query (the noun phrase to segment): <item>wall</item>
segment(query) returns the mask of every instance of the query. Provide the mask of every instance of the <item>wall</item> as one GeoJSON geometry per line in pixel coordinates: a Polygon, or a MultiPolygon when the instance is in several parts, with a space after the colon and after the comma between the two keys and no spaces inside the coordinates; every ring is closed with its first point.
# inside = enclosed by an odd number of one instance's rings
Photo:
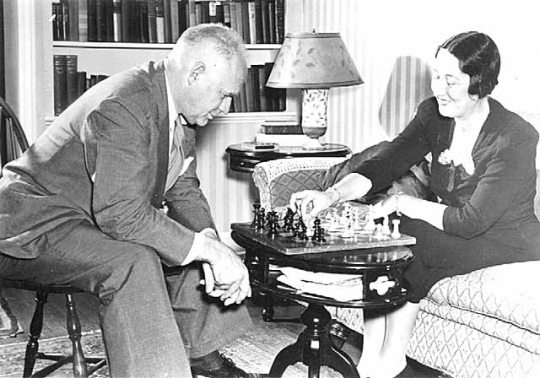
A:
{"type": "MultiPolygon", "coordinates": [[[[485,32],[496,41],[502,57],[500,83],[492,95],[513,111],[539,111],[537,91],[540,85],[540,31],[537,25],[540,12],[540,2],[533,0],[499,1],[489,0],[438,2],[427,0],[304,0],[303,23],[305,31],[313,29],[319,32],[340,32],[364,80],[364,85],[347,88],[335,88],[331,90],[329,106],[329,129],[324,139],[329,142],[346,143],[356,152],[372,144],[395,135],[396,130],[389,130],[379,115],[397,58],[409,56],[409,62],[418,65],[408,69],[407,74],[416,73],[422,82],[418,87],[402,92],[400,101],[429,95],[429,71],[428,66],[437,46],[449,37],[459,32],[473,30],[485,32]]],[[[407,110],[406,115],[413,114],[407,110]]]]}

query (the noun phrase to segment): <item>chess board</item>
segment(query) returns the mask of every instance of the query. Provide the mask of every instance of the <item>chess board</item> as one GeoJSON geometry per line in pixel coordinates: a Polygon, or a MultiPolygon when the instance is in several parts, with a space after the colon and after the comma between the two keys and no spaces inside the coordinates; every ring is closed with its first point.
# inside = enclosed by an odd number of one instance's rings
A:
{"type": "Polygon", "coordinates": [[[366,233],[358,232],[350,237],[341,237],[339,233],[333,233],[326,231],[323,233],[325,240],[324,242],[315,242],[309,237],[304,241],[296,239],[291,232],[279,232],[279,229],[277,235],[269,236],[267,230],[257,230],[248,223],[236,223],[231,226],[232,230],[244,235],[261,244],[284,254],[289,255],[330,252],[335,251],[354,250],[369,249],[383,247],[404,246],[416,244],[416,240],[414,237],[402,234],[400,238],[393,238],[389,236],[382,238],[376,238],[373,233],[366,233]]]}

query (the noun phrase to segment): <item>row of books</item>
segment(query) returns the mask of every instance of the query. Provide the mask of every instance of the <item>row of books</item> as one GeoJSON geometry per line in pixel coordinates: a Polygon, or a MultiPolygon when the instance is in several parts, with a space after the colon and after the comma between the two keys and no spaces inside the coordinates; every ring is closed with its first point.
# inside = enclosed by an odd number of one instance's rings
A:
{"type": "Polygon", "coordinates": [[[203,23],[221,23],[230,27],[237,31],[247,44],[281,44],[284,38],[285,0],[231,0],[219,1],[197,0],[55,0],[52,4],[53,41],[160,43],[174,43],[186,28],[203,23]]]}
{"type": "Polygon", "coordinates": [[[54,114],[58,115],[62,112],[81,95],[88,89],[99,82],[109,77],[102,74],[92,74],[88,75],[86,71],[78,71],[78,55],[63,55],[55,54],[53,57],[54,72],[53,70],[54,82],[54,114]]]}
{"type": "Polygon", "coordinates": [[[248,74],[242,90],[239,95],[234,97],[232,111],[237,112],[281,111],[286,110],[286,93],[285,89],[279,89],[267,87],[266,84],[274,63],[267,63],[263,65],[253,65],[248,68],[248,74]]]}
{"type": "MultiPolygon", "coordinates": [[[[66,55],[56,54],[53,56],[54,72],[54,111],[55,115],[59,115],[72,103],[89,88],[108,77],[108,76],[100,74],[88,74],[87,72],[78,70],[78,55],[66,55]]],[[[284,89],[277,89],[269,88],[265,85],[272,68],[273,63],[269,63],[265,65],[253,66],[249,67],[248,77],[239,95],[234,97],[231,112],[283,111],[286,107],[286,94],[284,89]]]]}

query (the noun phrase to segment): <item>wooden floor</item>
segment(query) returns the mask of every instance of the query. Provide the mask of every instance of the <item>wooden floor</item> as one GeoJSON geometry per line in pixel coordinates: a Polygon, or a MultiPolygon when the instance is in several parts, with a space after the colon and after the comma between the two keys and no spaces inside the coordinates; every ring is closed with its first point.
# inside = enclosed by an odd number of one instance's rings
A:
{"type": "MultiPolygon", "coordinates": [[[[12,289],[3,289],[3,295],[7,300],[12,311],[17,317],[25,332],[14,338],[0,338],[0,346],[16,343],[26,343],[28,330],[35,306],[34,296],[32,292],[12,289]]],[[[64,295],[50,295],[45,307],[44,324],[41,339],[66,336],[66,312],[64,295]]],[[[83,332],[89,332],[99,330],[99,322],[97,312],[99,303],[96,297],[85,293],[80,293],[75,296],[77,311],[79,315],[83,332]]],[[[304,326],[298,322],[282,320],[297,320],[305,308],[295,303],[283,302],[276,305],[274,318],[280,321],[281,325],[296,333],[300,333],[304,326]]],[[[342,349],[355,361],[358,361],[361,353],[361,336],[353,333],[342,349]]],[[[439,373],[414,362],[410,361],[415,370],[413,378],[434,378],[441,377],[439,373]]],[[[247,300],[248,307],[254,323],[262,322],[261,313],[261,307],[254,300],[247,300]]]]}

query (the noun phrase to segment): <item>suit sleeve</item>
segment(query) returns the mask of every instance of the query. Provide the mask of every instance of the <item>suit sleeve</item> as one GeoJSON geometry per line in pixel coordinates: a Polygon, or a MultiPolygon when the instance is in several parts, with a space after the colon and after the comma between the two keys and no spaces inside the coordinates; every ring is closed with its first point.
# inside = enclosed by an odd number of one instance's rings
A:
{"type": "Polygon", "coordinates": [[[170,219],[166,214],[151,205],[150,200],[152,189],[147,186],[154,181],[148,176],[156,174],[150,163],[155,157],[155,147],[152,149],[151,133],[146,129],[155,121],[136,104],[124,99],[106,100],[88,116],[86,124],[83,130],[87,168],[93,182],[92,205],[93,216],[98,227],[105,233],[114,239],[136,243],[153,248],[167,265],[181,265],[191,248],[195,233],[183,225],[170,219]]]}
{"type": "Polygon", "coordinates": [[[210,207],[206,198],[200,188],[200,182],[196,172],[197,166],[197,161],[194,147],[187,155],[195,157],[184,174],[181,175],[170,190],[166,193],[165,198],[168,210],[168,215],[177,222],[190,229],[198,232],[206,228],[216,229],[210,207]]]}

